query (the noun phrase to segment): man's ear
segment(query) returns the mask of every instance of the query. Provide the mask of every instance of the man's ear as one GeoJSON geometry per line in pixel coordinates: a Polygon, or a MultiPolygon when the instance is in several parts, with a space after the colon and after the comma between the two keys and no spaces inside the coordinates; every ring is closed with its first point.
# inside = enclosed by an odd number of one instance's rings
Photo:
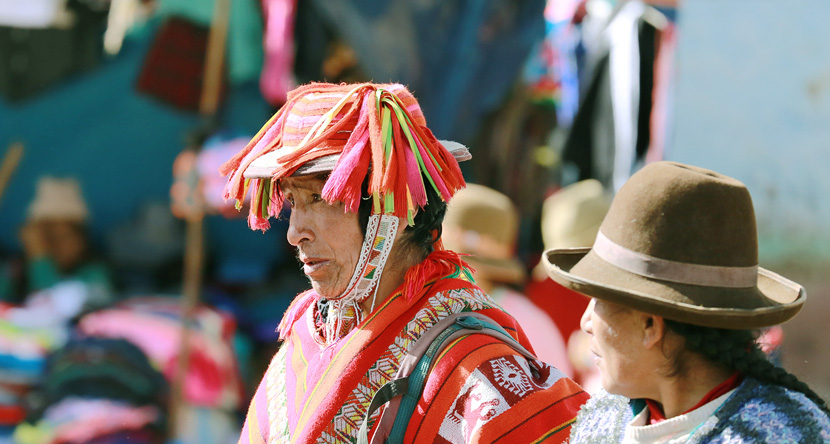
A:
{"type": "Polygon", "coordinates": [[[659,316],[648,314],[644,314],[643,323],[644,327],[643,336],[643,345],[649,349],[661,343],[666,333],[666,325],[663,318],[659,316]]]}
{"type": "Polygon", "coordinates": [[[399,220],[397,232],[397,236],[400,237],[406,229],[408,227],[407,220],[406,218],[399,218],[399,220]]]}

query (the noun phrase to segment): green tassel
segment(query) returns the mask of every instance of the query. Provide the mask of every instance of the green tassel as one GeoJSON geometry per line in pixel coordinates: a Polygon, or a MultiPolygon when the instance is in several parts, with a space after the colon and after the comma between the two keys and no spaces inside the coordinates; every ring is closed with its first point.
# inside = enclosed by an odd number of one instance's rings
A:
{"type": "Polygon", "coordinates": [[[264,218],[268,218],[268,213],[269,193],[268,195],[270,180],[261,179],[259,188],[260,194],[259,193],[260,203],[260,217],[264,218]]]}
{"type": "Polygon", "coordinates": [[[384,205],[385,206],[384,211],[384,213],[389,214],[390,214],[394,213],[395,209],[394,198],[394,194],[393,192],[389,192],[384,196],[385,200],[384,205]]]}
{"type": "Polygon", "coordinates": [[[376,214],[380,214],[381,212],[381,207],[379,195],[377,193],[373,193],[372,197],[373,199],[373,213],[376,214]]]}
{"type": "MultiPolygon", "coordinates": [[[[407,123],[411,123],[400,108],[399,104],[390,101],[390,106],[393,107],[403,131],[409,143],[411,151],[412,151],[419,165],[419,167],[424,176],[426,176],[433,188],[439,195],[441,194],[437,186],[427,170],[422,157],[412,134],[407,123]]],[[[438,165],[433,158],[433,164],[439,172],[441,170],[438,165]]],[[[427,149],[427,153],[431,155],[427,149]]]]}

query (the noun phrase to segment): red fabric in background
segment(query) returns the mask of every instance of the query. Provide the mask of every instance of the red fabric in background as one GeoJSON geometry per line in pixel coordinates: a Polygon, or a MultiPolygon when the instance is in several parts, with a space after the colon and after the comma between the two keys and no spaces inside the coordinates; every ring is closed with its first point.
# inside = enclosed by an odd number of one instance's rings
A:
{"type": "MultiPolygon", "coordinates": [[[[181,17],[170,17],[161,26],[148,52],[137,81],[137,90],[154,97],[179,109],[195,112],[199,110],[204,73],[209,29],[181,17]]],[[[220,97],[224,95],[226,85],[224,72],[220,97]]]]}
{"type": "Polygon", "coordinates": [[[525,293],[534,303],[545,311],[553,320],[562,335],[563,339],[567,342],[573,332],[580,329],[580,320],[582,315],[590,302],[590,298],[560,285],[548,277],[543,280],[531,279],[525,288],[525,293]]]}

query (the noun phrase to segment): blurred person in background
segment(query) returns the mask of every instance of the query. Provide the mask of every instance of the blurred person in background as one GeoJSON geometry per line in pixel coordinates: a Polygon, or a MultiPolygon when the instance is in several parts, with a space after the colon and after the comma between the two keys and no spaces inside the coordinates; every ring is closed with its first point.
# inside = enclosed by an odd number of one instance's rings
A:
{"type": "Polygon", "coordinates": [[[581,320],[581,328],[591,336],[590,346],[600,371],[604,391],[596,395],[582,408],[571,435],[571,443],[692,443],[715,442],[744,443],[830,443],[830,420],[826,403],[801,380],[771,362],[758,345],[754,330],[786,322],[802,308],[806,295],[803,286],[758,266],[758,247],[753,203],[746,187],[735,179],[701,168],[664,161],[648,164],[626,182],[615,197],[592,248],[548,250],[543,257],[549,275],[558,282],[593,298],[581,320]]]}
{"type": "Polygon", "coordinates": [[[499,438],[527,441],[563,442],[586,393],[558,370],[534,358],[525,349],[531,347],[518,323],[471,281],[469,270],[456,253],[444,249],[439,241],[447,201],[465,184],[457,161],[470,158],[466,148],[456,143],[437,140],[429,129],[417,100],[401,84],[309,84],[297,88],[251,143],[222,167],[221,172],[229,177],[225,196],[240,201],[251,192],[249,226],[266,231],[269,217],[279,215],[285,202],[291,207],[287,240],[295,248],[312,288],[296,297],[278,326],[282,342],[252,400],[240,439],[240,443],[291,442],[383,442],[387,436],[399,442],[491,442],[499,438]],[[422,365],[411,374],[414,355],[433,363],[430,372],[422,365]],[[443,350],[444,338],[453,345],[443,350]],[[407,374],[409,384],[398,385],[407,374]]]}
{"type": "MultiPolygon", "coordinates": [[[[545,250],[560,248],[590,247],[593,243],[600,225],[610,206],[611,198],[605,191],[601,183],[594,179],[587,179],[564,187],[545,199],[542,211],[541,230],[545,250]]],[[[591,394],[601,387],[590,350],[586,345],[587,336],[579,327],[580,319],[590,300],[584,295],[563,286],[549,278],[541,261],[533,270],[525,291],[529,298],[551,317],[566,342],[569,361],[575,371],[575,379],[591,394]]]]}
{"type": "Polygon", "coordinates": [[[98,306],[106,304],[112,298],[112,284],[107,267],[101,262],[94,259],[87,231],[89,212],[78,182],[71,178],[42,177],[37,183],[36,194],[28,209],[26,224],[19,230],[26,263],[25,270],[27,278],[27,294],[51,288],[62,282],[71,281],[79,281],[87,286],[88,292],[88,304],[98,306]]]}
{"type": "Polygon", "coordinates": [[[519,229],[519,215],[509,197],[493,189],[477,184],[468,184],[466,188],[457,192],[450,203],[444,220],[442,241],[447,249],[468,255],[463,258],[472,266],[475,283],[517,320],[527,334],[537,356],[573,378],[573,372],[567,356],[566,343],[553,321],[545,312],[518,290],[524,285],[527,276],[526,267],[514,256],[519,229]]]}

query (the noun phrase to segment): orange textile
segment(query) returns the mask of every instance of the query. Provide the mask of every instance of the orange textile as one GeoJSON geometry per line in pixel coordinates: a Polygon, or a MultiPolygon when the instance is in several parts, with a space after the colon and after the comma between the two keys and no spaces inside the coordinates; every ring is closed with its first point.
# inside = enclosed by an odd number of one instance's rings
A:
{"type": "MultiPolygon", "coordinates": [[[[530,350],[530,343],[515,320],[497,306],[489,296],[465,279],[459,271],[447,274],[445,267],[432,267],[443,274],[427,279],[417,295],[403,295],[404,284],[388,299],[352,330],[328,345],[314,327],[317,294],[309,291],[298,297],[290,321],[284,324],[285,341],[273,360],[251,404],[240,443],[277,442],[293,443],[356,442],[358,430],[374,393],[394,376],[408,350],[423,333],[449,314],[475,311],[490,317],[530,350]]],[[[565,442],[579,408],[589,397],[582,389],[556,369],[540,361],[530,361],[499,340],[487,335],[475,334],[456,339],[437,359],[437,363],[427,378],[424,391],[408,425],[404,442],[565,442]]],[[[382,409],[370,418],[370,431],[381,414],[382,409]]]]}

